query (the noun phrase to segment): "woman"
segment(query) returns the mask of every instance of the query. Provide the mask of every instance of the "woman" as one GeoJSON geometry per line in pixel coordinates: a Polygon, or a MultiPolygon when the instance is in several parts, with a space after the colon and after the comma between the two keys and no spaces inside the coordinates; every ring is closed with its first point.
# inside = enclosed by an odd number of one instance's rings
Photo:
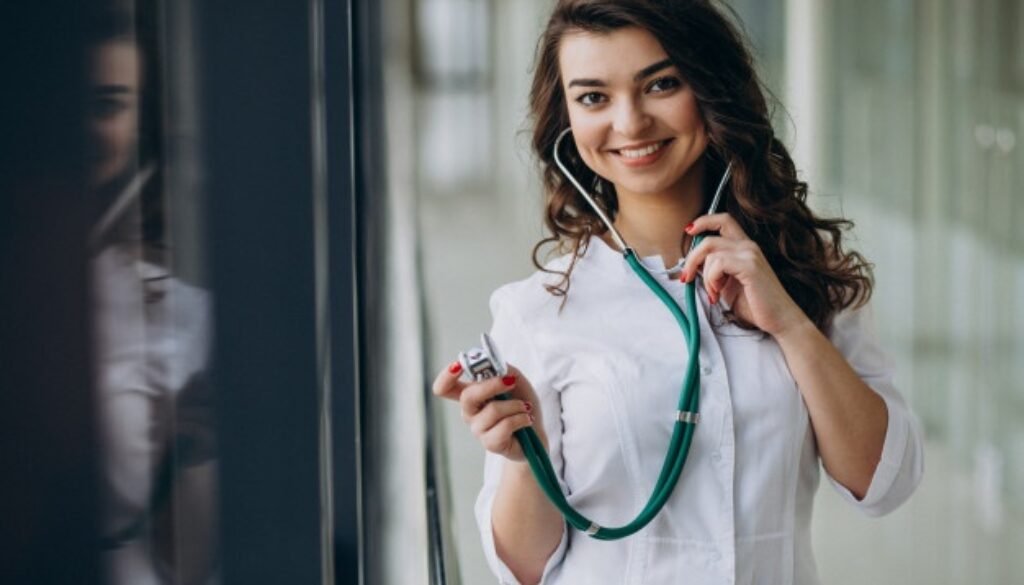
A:
{"type": "Polygon", "coordinates": [[[91,24],[86,64],[90,91],[86,131],[91,156],[87,174],[97,216],[91,234],[92,309],[95,319],[97,412],[102,460],[100,483],[102,498],[101,540],[104,582],[112,584],[206,583],[217,571],[215,516],[215,443],[212,431],[212,390],[207,381],[210,311],[209,292],[188,283],[171,270],[164,207],[175,193],[165,190],[160,171],[160,114],[156,51],[156,7],[138,3],[138,13],[115,8],[97,9],[91,24]]]}
{"type": "Polygon", "coordinates": [[[766,101],[740,34],[709,1],[563,0],[558,3],[541,40],[531,96],[535,151],[541,162],[546,186],[548,239],[567,252],[525,280],[501,287],[492,297],[493,339],[512,366],[509,375],[479,383],[464,382],[458,362],[437,376],[435,394],[459,401],[464,419],[487,451],[485,482],[476,506],[486,555],[501,583],[818,583],[810,542],[810,521],[820,462],[834,486],[850,503],[871,515],[886,514],[908,498],[921,478],[923,458],[919,427],[892,383],[892,370],[869,329],[870,270],[862,257],[841,247],[845,220],[816,218],[805,204],[806,190],[785,147],[773,135],[766,101]],[[672,431],[679,383],[688,364],[679,329],[656,297],[629,270],[612,236],[555,165],[553,153],[558,136],[568,127],[572,134],[559,149],[570,170],[598,199],[620,233],[678,302],[686,282],[697,282],[699,294],[701,419],[681,478],[660,514],[639,533],[618,541],[595,540],[569,526],[538,486],[512,433],[531,425],[544,443],[569,502],[588,517],[610,526],[628,523],[651,495],[672,431]],[[706,215],[712,195],[728,164],[733,172],[722,200],[724,212],[706,215]],[[707,237],[690,252],[693,237],[707,237]],[[505,392],[512,400],[491,400],[505,392]]]}

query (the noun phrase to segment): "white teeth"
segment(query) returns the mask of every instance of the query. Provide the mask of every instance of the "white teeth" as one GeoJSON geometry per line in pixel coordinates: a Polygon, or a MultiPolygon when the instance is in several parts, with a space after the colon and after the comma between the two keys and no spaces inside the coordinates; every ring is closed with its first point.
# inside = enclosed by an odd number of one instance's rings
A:
{"type": "Polygon", "coordinates": [[[620,149],[619,153],[626,158],[630,158],[632,159],[639,158],[650,155],[660,149],[665,143],[663,142],[658,142],[639,149],[620,149]]]}

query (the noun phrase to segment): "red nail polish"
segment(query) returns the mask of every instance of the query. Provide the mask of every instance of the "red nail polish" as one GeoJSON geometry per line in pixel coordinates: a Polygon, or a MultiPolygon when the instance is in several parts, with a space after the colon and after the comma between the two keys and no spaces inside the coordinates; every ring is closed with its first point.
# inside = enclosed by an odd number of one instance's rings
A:
{"type": "Polygon", "coordinates": [[[685,226],[684,231],[689,232],[694,228],[694,223],[692,222],[685,226]]]}
{"type": "Polygon", "coordinates": [[[524,408],[527,413],[533,412],[532,411],[532,406],[529,401],[524,401],[524,408]]]}
{"type": "Polygon", "coordinates": [[[448,368],[449,373],[453,374],[459,374],[462,370],[462,366],[460,362],[456,361],[451,364],[448,368]]]}
{"type": "Polygon", "coordinates": [[[515,384],[516,380],[516,376],[512,375],[507,375],[502,378],[502,383],[506,386],[511,386],[515,384]]]}

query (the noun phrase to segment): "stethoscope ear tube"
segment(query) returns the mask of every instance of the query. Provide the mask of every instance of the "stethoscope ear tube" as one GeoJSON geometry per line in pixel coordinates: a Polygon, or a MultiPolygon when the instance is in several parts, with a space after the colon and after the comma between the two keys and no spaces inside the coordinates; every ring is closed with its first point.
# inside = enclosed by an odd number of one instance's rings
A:
{"type": "Polygon", "coordinates": [[[556,139],[553,148],[553,157],[556,165],[563,174],[584,198],[605,225],[609,231],[616,243],[623,250],[629,249],[626,242],[615,228],[612,222],[603,209],[596,201],[590,193],[582,186],[569,169],[565,166],[560,157],[560,144],[565,137],[571,132],[571,127],[563,130],[556,139]]]}

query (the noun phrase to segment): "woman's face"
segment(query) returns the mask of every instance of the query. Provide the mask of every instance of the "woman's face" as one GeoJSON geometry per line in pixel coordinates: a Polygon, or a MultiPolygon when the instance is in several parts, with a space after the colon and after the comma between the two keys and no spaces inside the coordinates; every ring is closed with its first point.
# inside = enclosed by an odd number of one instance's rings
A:
{"type": "Polygon", "coordinates": [[[91,50],[88,75],[91,87],[90,101],[86,128],[91,142],[91,168],[90,179],[93,186],[100,186],[116,178],[127,171],[136,160],[138,147],[139,113],[142,71],[139,52],[132,41],[112,40],[98,45],[91,50]]]}
{"type": "Polygon", "coordinates": [[[694,94],[655,37],[645,30],[637,28],[625,28],[608,33],[573,32],[562,38],[559,53],[559,66],[574,139],[584,162],[599,175],[613,183],[619,196],[631,194],[664,194],[677,192],[705,150],[708,139],[694,94]]]}

